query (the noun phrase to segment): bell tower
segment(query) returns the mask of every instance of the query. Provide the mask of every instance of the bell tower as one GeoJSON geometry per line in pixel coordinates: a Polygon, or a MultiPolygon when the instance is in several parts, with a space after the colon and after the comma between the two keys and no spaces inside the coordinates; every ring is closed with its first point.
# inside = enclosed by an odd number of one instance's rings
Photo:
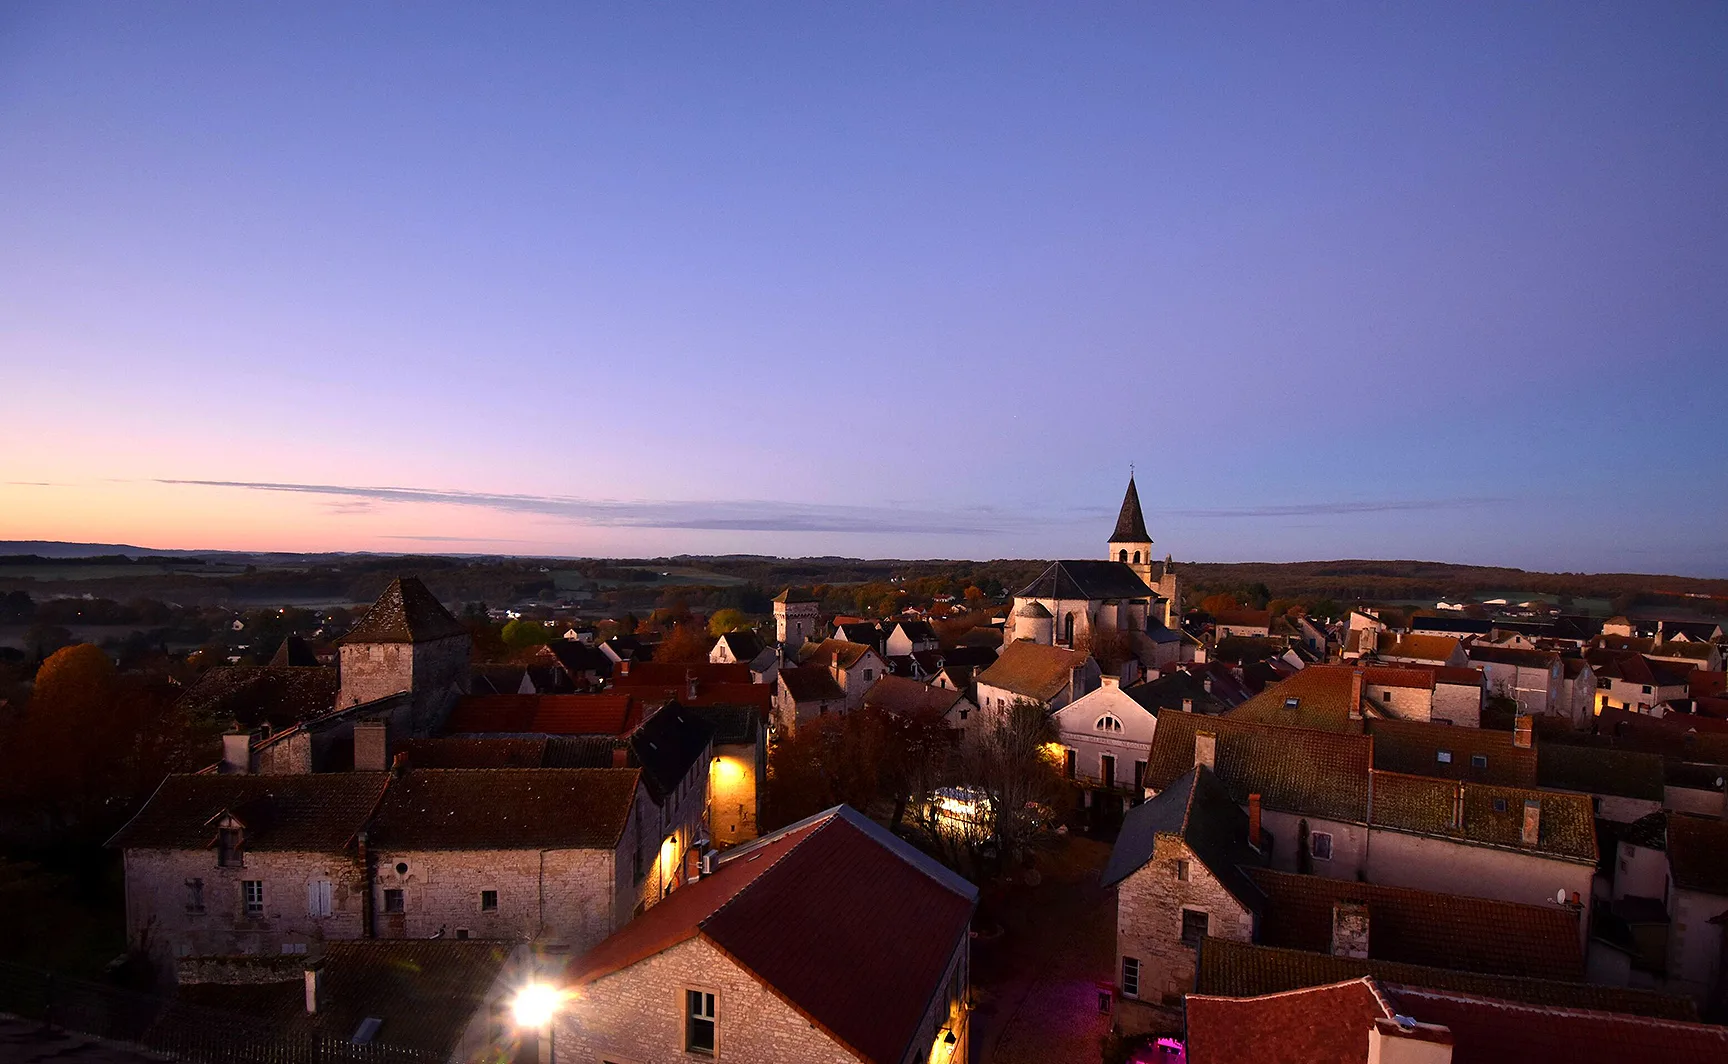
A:
{"type": "Polygon", "coordinates": [[[1153,542],[1147,530],[1132,471],[1116,525],[1108,543],[1107,559],[1127,564],[1150,587],[1156,589],[1158,582],[1154,579],[1151,549],[1153,542]]]}

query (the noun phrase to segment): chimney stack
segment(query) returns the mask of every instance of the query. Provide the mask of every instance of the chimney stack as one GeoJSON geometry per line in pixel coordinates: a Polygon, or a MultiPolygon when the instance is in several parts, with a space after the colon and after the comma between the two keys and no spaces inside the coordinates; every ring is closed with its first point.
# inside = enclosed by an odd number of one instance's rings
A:
{"type": "Polygon", "coordinates": [[[623,768],[628,767],[628,747],[622,743],[617,743],[612,750],[612,767],[617,768],[623,768]]]}
{"type": "Polygon", "coordinates": [[[1398,1015],[1392,1018],[1377,1017],[1369,1033],[1367,1064],[1452,1064],[1453,1038],[1449,1028],[1441,1025],[1421,1023],[1408,1016],[1398,1015]]]}
{"type": "Polygon", "coordinates": [[[1359,668],[1352,670],[1350,693],[1348,705],[1348,719],[1352,721],[1361,721],[1363,717],[1361,705],[1364,686],[1364,671],[1359,668]]]}
{"type": "Polygon", "coordinates": [[[1210,770],[1215,770],[1216,750],[1216,744],[1217,738],[1215,733],[1199,732],[1194,736],[1194,764],[1196,768],[1203,766],[1210,770]]]}
{"type": "Polygon", "coordinates": [[[1514,746],[1523,749],[1528,749],[1532,746],[1533,732],[1533,718],[1531,714],[1521,713],[1516,716],[1513,734],[1514,746]]]}
{"type": "Polygon", "coordinates": [[[1524,846],[1536,846],[1539,840],[1541,815],[1541,806],[1539,800],[1535,798],[1524,801],[1521,841],[1524,846]]]}
{"type": "Polygon", "coordinates": [[[257,730],[239,730],[237,725],[235,730],[226,733],[222,736],[223,746],[221,765],[219,771],[225,774],[248,774],[252,771],[251,754],[251,747],[261,737],[257,730]]]}
{"type": "Polygon", "coordinates": [[[1183,698],[1181,701],[1181,711],[1190,714],[1194,712],[1194,700],[1191,698],[1183,698]]]}
{"type": "Polygon", "coordinates": [[[323,960],[308,961],[304,970],[304,1001],[305,1011],[309,1014],[317,1014],[324,1003],[325,987],[324,989],[323,960]]]}
{"type": "Polygon", "coordinates": [[[1261,849],[1261,830],[1262,824],[1261,801],[1261,795],[1257,793],[1251,793],[1248,797],[1249,843],[1257,851],[1261,849]]]}
{"type": "Polygon", "coordinates": [[[1364,903],[1340,900],[1333,904],[1331,948],[1331,955],[1356,959],[1366,959],[1369,955],[1370,928],[1369,907],[1364,903]]]}
{"type": "Polygon", "coordinates": [[[353,766],[355,771],[386,771],[391,767],[388,749],[388,724],[382,720],[364,720],[355,722],[353,733],[353,766]]]}
{"type": "Polygon", "coordinates": [[[1102,687],[1106,688],[1115,689],[1120,688],[1120,676],[1107,674],[1100,677],[1102,687]]]}

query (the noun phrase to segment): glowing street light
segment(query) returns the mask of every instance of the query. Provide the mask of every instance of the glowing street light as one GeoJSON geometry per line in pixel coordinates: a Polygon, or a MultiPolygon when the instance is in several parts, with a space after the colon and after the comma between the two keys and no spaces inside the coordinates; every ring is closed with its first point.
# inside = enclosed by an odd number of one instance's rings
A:
{"type": "Polygon", "coordinates": [[[549,1025],[563,1003],[563,993],[551,985],[540,983],[530,983],[519,990],[513,1002],[513,1013],[517,1027],[539,1030],[549,1025]]]}

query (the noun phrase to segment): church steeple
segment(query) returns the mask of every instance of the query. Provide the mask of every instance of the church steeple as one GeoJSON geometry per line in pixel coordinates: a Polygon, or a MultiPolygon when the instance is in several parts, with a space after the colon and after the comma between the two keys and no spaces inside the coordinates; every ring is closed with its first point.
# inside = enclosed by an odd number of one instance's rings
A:
{"type": "Polygon", "coordinates": [[[1152,540],[1147,530],[1132,472],[1115,528],[1109,540],[1107,557],[1111,560],[1128,564],[1138,576],[1150,586],[1155,586],[1152,575],[1152,540]]]}

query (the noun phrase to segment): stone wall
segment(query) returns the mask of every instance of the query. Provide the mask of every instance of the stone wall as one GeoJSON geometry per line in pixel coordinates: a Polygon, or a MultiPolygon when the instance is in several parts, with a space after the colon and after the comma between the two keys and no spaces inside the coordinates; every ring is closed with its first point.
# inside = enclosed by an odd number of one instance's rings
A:
{"type": "Polygon", "coordinates": [[[1311,870],[1313,874],[1340,879],[1356,879],[1366,866],[1369,830],[1365,825],[1331,821],[1313,817],[1305,818],[1278,810],[1262,809],[1262,827],[1273,837],[1270,846],[1270,866],[1277,870],[1291,872],[1299,871],[1298,847],[1301,821],[1306,819],[1310,833],[1323,832],[1333,836],[1331,860],[1312,859],[1311,870]]]}
{"type": "Polygon", "coordinates": [[[1580,924],[1580,946],[1586,945],[1594,866],[1564,861],[1534,853],[1482,846],[1376,828],[1372,835],[1366,873],[1369,882],[1528,904],[1554,906],[1557,891],[1576,892],[1585,908],[1580,924]]]}
{"type": "Polygon", "coordinates": [[[1723,946],[1723,926],[1712,921],[1728,913],[1728,898],[1689,890],[1673,889],[1668,961],[1668,989],[1689,995],[1702,1005],[1714,1004],[1720,987],[1723,946]]]}
{"type": "Polygon", "coordinates": [[[1484,696],[1482,687],[1437,683],[1434,690],[1431,719],[1435,721],[1445,721],[1458,726],[1479,727],[1482,704],[1484,696]]]}
{"type": "Polygon", "coordinates": [[[1152,1010],[1126,1009],[1119,1012],[1118,1023],[1132,1033],[1179,1028],[1182,996],[1193,989],[1197,950],[1182,943],[1183,909],[1207,912],[1210,936],[1248,942],[1253,936],[1253,915],[1234,898],[1179,838],[1159,835],[1151,861],[1117,885],[1117,942],[1114,980],[1124,1000],[1129,999],[1122,986],[1123,960],[1130,957],[1140,962],[1138,999],[1152,1010]],[[1186,861],[1187,880],[1178,879],[1178,861],[1186,861]]]}
{"type": "Polygon", "coordinates": [[[766,777],[764,743],[728,745],[716,748],[710,776],[709,811],[709,836],[716,847],[731,846],[757,838],[760,806],[759,781],[766,777]]]}
{"type": "Polygon", "coordinates": [[[613,889],[613,852],[599,849],[525,850],[403,851],[380,849],[376,858],[376,933],[378,938],[429,938],[442,931],[449,938],[466,929],[470,938],[519,941],[542,940],[567,944],[576,953],[597,944],[623,923],[614,917],[618,900],[613,889]],[[388,912],[386,891],[402,890],[402,912],[388,912]],[[483,909],[483,892],[496,892],[496,909],[483,909]]]}

